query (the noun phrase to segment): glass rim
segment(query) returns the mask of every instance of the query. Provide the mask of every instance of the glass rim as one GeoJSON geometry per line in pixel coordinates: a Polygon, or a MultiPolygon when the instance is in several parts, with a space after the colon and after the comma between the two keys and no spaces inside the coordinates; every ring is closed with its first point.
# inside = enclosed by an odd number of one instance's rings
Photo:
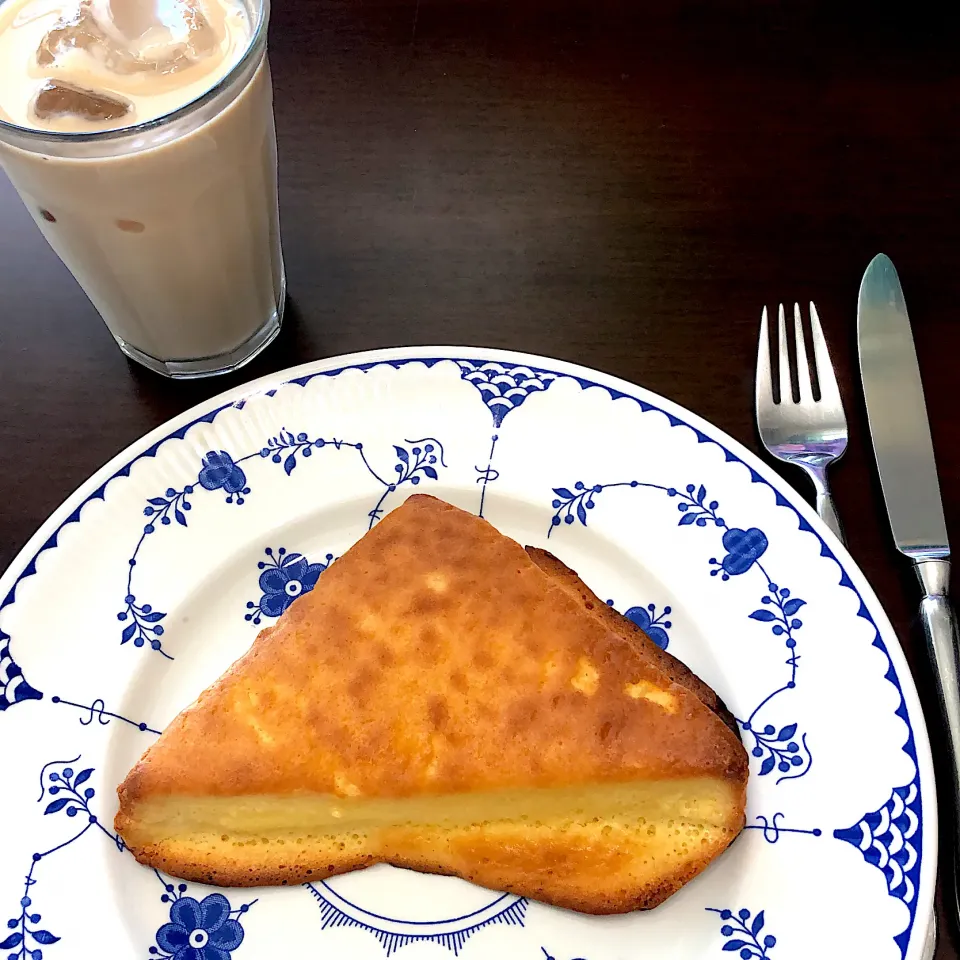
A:
{"type": "MultiPolygon", "coordinates": [[[[216,98],[249,64],[260,47],[268,26],[270,0],[255,0],[259,5],[259,16],[248,45],[242,56],[224,76],[206,91],[170,112],[135,125],[96,131],[50,131],[24,126],[0,119],[0,139],[8,133],[36,142],[75,143],[107,142],[152,131],[183,118],[188,114],[216,98]]],[[[0,0],[1,7],[5,0],[0,0]]]]}

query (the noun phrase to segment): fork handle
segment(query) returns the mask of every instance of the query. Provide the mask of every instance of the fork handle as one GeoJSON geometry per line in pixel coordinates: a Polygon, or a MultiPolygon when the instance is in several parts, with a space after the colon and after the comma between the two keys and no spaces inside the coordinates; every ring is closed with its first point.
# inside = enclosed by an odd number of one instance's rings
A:
{"type": "Polygon", "coordinates": [[[842,544],[846,545],[845,539],[833,498],[829,490],[826,475],[826,466],[820,464],[800,463],[809,477],[814,487],[816,495],[816,511],[820,517],[842,544]]]}
{"type": "Polygon", "coordinates": [[[836,536],[842,544],[846,544],[845,539],[833,498],[826,489],[818,489],[816,496],[816,509],[819,516],[836,536]]]}

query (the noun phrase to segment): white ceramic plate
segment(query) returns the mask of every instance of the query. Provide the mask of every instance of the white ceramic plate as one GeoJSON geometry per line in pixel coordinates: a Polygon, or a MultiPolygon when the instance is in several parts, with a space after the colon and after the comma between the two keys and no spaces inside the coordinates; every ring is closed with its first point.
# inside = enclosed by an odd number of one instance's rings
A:
{"type": "Polygon", "coordinates": [[[137,442],[94,476],[44,525],[0,582],[0,813],[0,959],[167,958],[198,960],[313,957],[616,960],[632,958],[803,960],[820,957],[916,960],[931,913],[936,855],[936,813],[930,752],[916,693],[893,631],[863,577],[804,502],[738,444],[696,416],[633,385],[555,360],[464,348],[388,350],[316,363],[259,381],[202,405],[137,442]],[[112,832],[116,785],[158,732],[376,520],[417,489],[478,512],[522,543],[546,546],[716,688],[738,718],[752,761],[747,830],[713,866],[655,911],[608,918],[586,917],[448,879],[383,866],[294,889],[222,890],[184,884],[137,865],[112,832]]]}

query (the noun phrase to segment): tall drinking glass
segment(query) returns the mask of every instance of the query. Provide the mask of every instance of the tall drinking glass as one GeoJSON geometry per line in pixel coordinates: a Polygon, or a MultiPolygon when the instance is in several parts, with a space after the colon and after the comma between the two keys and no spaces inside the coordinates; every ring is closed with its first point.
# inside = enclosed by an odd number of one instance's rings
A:
{"type": "Polygon", "coordinates": [[[270,73],[266,53],[269,0],[243,0],[250,26],[249,45],[226,74],[211,89],[155,119],[116,129],[65,132],[36,129],[0,118],[0,162],[48,242],[77,279],[125,354],[156,372],[175,378],[201,377],[237,369],[268,345],[280,330],[285,294],[285,279],[280,240],[277,188],[277,156],[270,73]]]}

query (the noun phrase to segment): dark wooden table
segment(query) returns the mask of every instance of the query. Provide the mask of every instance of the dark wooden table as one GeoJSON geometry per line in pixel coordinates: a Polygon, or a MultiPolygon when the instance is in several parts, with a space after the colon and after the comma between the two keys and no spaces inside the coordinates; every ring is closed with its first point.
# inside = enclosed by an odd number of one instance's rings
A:
{"type": "MultiPolygon", "coordinates": [[[[910,658],[925,703],[934,701],[916,618],[917,590],[893,549],[871,463],[855,369],[855,305],[860,273],[878,249],[894,257],[906,288],[928,399],[948,525],[960,543],[960,419],[956,416],[960,225],[960,84],[953,24],[903,7],[897,20],[877,5],[823,2],[683,4],[553,0],[275,0],[271,41],[280,147],[282,219],[291,301],[279,341],[239,376],[187,384],[166,381],[125,361],[72,278],[45,244],[5,179],[0,177],[0,560],[4,566],[51,510],[104,461],[161,421],[238,382],[302,361],[356,350],[401,344],[460,343],[514,348],[577,361],[642,384],[700,413],[755,450],[751,388],[761,305],[816,300],[845,390],[851,433],[849,453],[834,474],[835,493],[853,553],[884,603],[910,658]]],[[[947,923],[937,958],[958,958],[956,935],[947,923]]],[[[931,729],[942,783],[948,778],[941,732],[931,729]]]]}

